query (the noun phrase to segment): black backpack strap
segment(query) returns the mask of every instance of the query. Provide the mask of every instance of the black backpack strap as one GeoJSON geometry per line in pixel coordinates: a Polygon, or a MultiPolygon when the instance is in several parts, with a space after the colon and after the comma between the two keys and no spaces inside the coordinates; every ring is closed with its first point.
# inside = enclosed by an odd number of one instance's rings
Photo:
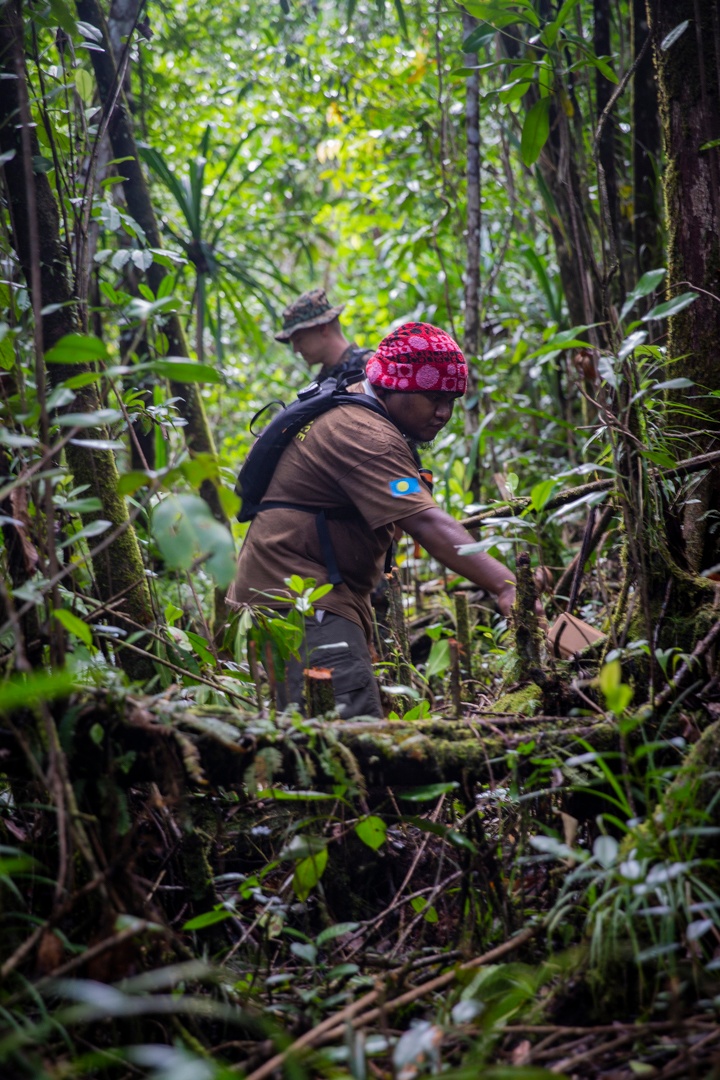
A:
{"type": "Polygon", "coordinates": [[[353,508],[346,509],[341,508],[333,509],[298,504],[287,501],[275,500],[268,500],[260,504],[255,510],[255,514],[270,509],[288,509],[314,514],[321,554],[328,573],[328,581],[333,585],[343,584],[343,579],[339,569],[334,549],[327,525],[328,519],[340,520],[344,517],[354,516],[358,512],[353,508]]]}
{"type": "Polygon", "coordinates": [[[320,508],[315,518],[319,542],[324,563],[328,572],[328,580],[333,585],[343,584],[343,579],[338,567],[334,549],[332,543],[327,524],[326,514],[324,510],[320,508]]]}

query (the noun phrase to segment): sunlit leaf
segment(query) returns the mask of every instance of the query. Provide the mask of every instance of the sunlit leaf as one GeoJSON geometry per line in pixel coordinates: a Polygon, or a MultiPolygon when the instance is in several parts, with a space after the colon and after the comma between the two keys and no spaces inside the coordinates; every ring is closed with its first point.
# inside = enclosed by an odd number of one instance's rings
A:
{"type": "Polygon", "coordinates": [[[324,848],[297,863],[293,877],[293,890],[300,901],[306,900],[310,892],[318,883],[327,866],[328,856],[327,847],[324,848]]]}
{"type": "Polygon", "coordinates": [[[53,617],[64,626],[66,630],[81,640],[87,647],[92,647],[92,634],[88,624],[67,609],[55,609],[52,613],[53,617]]]}
{"type": "Polygon", "coordinates": [[[385,843],[387,834],[387,826],[381,818],[371,815],[366,818],[360,820],[355,827],[355,833],[365,844],[374,850],[378,849],[385,843]]]}

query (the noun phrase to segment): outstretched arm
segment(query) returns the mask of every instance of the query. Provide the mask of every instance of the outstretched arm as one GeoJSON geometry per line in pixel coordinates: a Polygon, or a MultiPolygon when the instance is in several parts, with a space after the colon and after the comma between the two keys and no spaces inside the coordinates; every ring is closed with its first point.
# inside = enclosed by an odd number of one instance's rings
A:
{"type": "Polygon", "coordinates": [[[509,615],[515,598],[515,575],[499,561],[484,553],[462,555],[458,554],[458,547],[472,541],[464,526],[436,506],[419,512],[396,523],[433,556],[451,570],[462,575],[479,587],[495,595],[499,608],[503,615],[509,615]]]}

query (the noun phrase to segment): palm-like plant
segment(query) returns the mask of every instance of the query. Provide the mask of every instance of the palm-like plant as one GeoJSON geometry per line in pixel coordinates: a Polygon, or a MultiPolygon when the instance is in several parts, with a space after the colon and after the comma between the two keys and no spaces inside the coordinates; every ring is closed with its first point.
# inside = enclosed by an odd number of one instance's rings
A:
{"type": "Polygon", "coordinates": [[[243,235],[242,249],[230,248],[223,243],[223,235],[233,218],[229,210],[233,199],[253,174],[272,157],[271,153],[252,161],[228,186],[227,181],[240,151],[257,128],[253,128],[240,139],[228,153],[220,172],[207,194],[206,171],[211,152],[212,127],[208,125],[203,134],[197,153],[189,163],[186,176],[179,178],[159,151],[146,145],[141,147],[141,155],[153,174],[166,186],[183,218],[183,232],[166,224],[166,228],[183,250],[194,269],[196,277],[193,302],[196,318],[196,345],[198,358],[202,363],[204,354],[203,339],[205,324],[210,325],[215,336],[218,359],[222,361],[221,328],[222,324],[221,293],[226,297],[239,325],[252,336],[257,336],[257,327],[246,307],[247,294],[253,296],[274,316],[275,310],[269,288],[273,280],[286,288],[287,284],[273,263],[267,247],[243,235]],[[216,291],[215,317],[208,310],[207,279],[222,287],[216,291]]]}

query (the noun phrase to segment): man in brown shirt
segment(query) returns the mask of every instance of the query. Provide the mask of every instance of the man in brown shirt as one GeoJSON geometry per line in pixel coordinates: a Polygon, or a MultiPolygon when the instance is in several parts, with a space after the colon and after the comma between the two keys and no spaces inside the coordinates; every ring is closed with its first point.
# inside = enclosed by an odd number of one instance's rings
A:
{"type": "Polygon", "coordinates": [[[300,354],[310,368],[320,365],[315,377],[319,383],[331,376],[337,377],[348,372],[362,370],[372,351],[358,346],[347,339],[339,322],[339,316],[345,305],[331,306],[324,289],[316,288],[301,295],[284,310],[282,330],[274,336],[278,341],[290,344],[294,352],[300,354]]]}
{"type": "MultiPolygon", "coordinates": [[[[420,478],[408,441],[429,443],[449,421],[456,400],[466,391],[467,369],[461,349],[445,332],[426,323],[406,323],[385,338],[367,365],[365,381],[357,389],[376,398],[385,409],[388,419],[355,405],[341,405],[316,418],[292,440],[283,453],[266,493],[265,500],[327,509],[327,527],[342,581],[317,602],[315,615],[306,620],[303,662],[290,661],[287,674],[287,701],[300,701],[303,666],[313,662],[332,669],[336,701],[345,718],[360,715],[382,716],[379,692],[371,667],[370,650],[372,624],[370,594],[381,573],[387,549],[398,525],[441,563],[495,595],[502,614],[509,614],[515,595],[515,576],[501,563],[485,554],[458,555],[458,547],[469,542],[465,527],[439,508],[420,478]]],[[[275,508],[257,514],[241,549],[236,579],[227,598],[233,606],[248,604],[280,609],[289,607],[291,597],[284,583],[293,573],[326,584],[328,575],[314,514],[299,509],[275,508]]]]}

